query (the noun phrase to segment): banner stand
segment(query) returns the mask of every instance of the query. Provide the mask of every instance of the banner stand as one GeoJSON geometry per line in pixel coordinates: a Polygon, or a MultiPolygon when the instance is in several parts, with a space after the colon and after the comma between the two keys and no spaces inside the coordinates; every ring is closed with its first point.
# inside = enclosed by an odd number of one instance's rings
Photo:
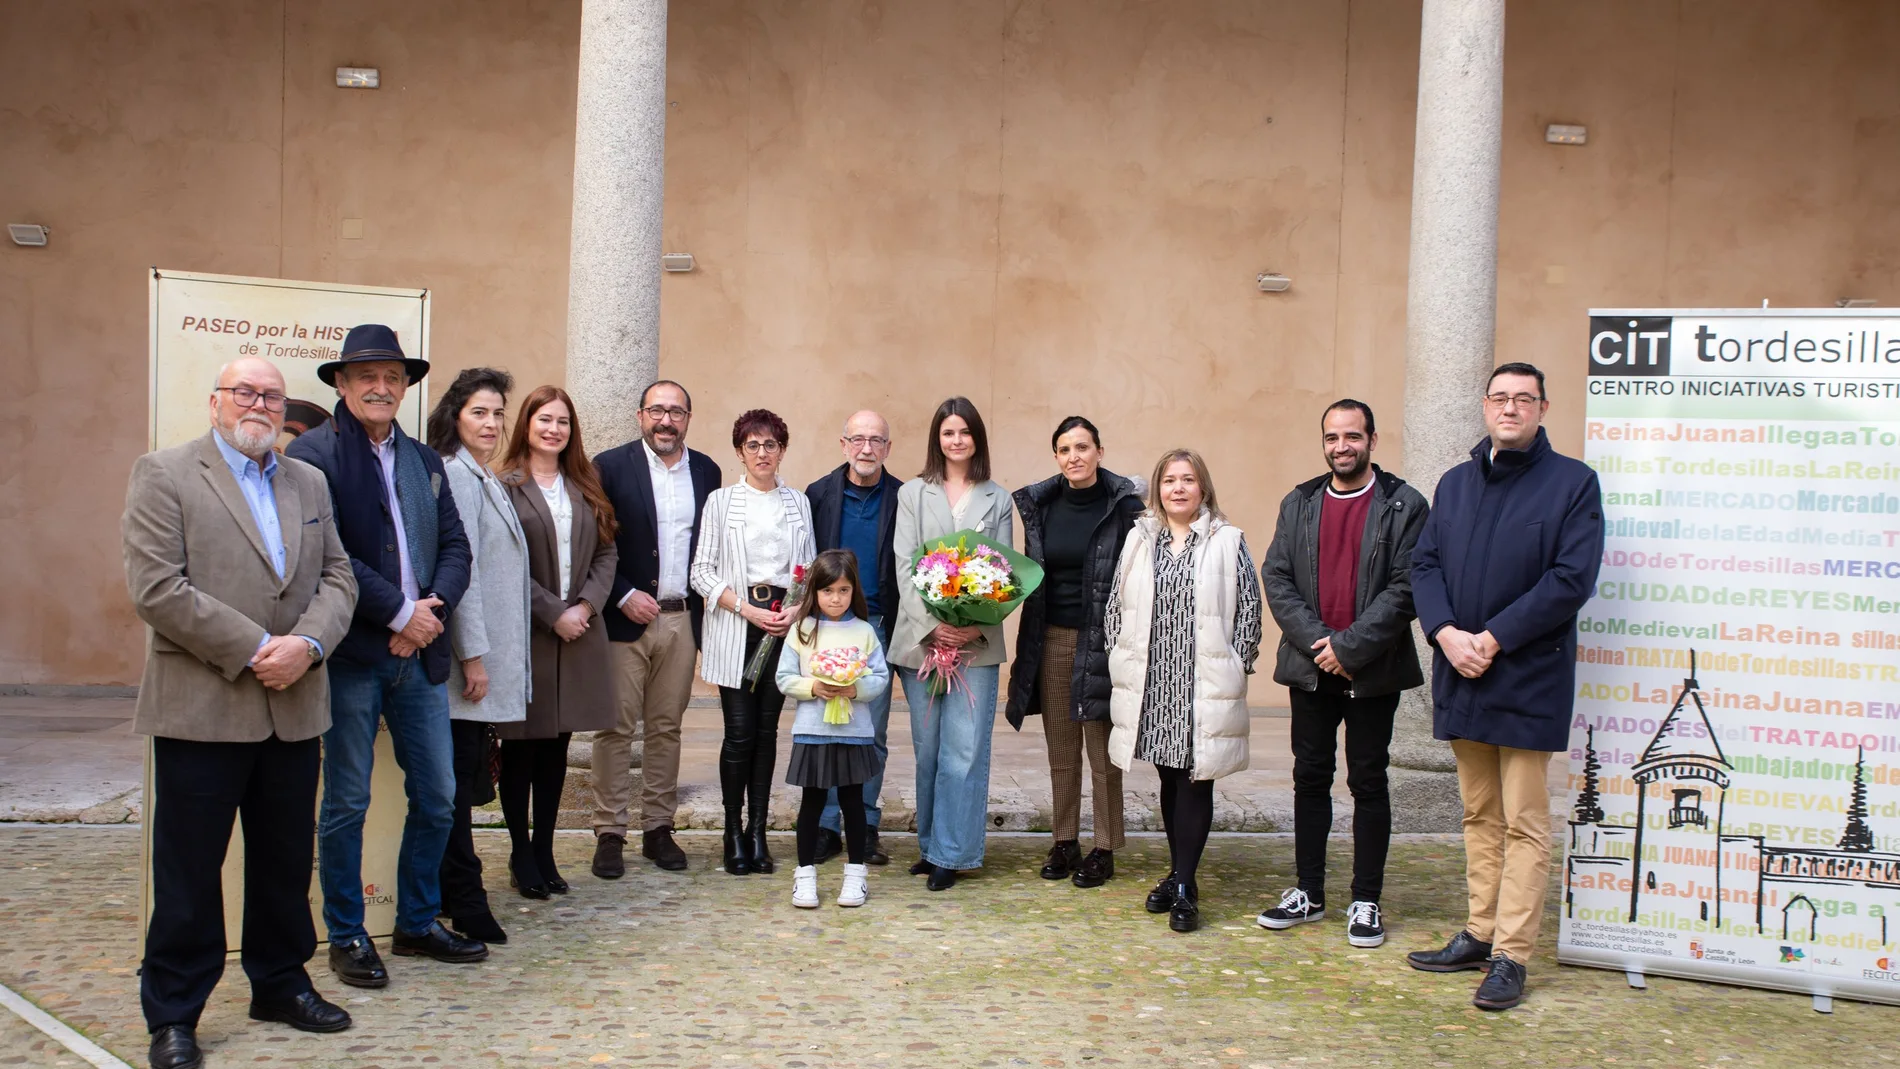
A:
{"type": "Polygon", "coordinates": [[[1605,552],[1595,594],[1579,618],[1578,667],[1558,961],[1623,971],[1634,988],[1656,974],[1804,993],[1825,1013],[1836,997],[1900,1005],[1900,766],[1889,756],[1900,752],[1900,310],[1592,310],[1589,330],[1585,459],[1602,481],[1605,552]]]}

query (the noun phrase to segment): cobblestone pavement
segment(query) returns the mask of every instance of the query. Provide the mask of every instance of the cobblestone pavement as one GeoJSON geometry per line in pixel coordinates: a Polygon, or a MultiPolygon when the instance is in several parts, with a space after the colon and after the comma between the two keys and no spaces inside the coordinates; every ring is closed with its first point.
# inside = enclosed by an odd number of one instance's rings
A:
{"type": "MultiPolygon", "coordinates": [[[[995,836],[985,870],[936,895],[903,871],[915,852],[908,837],[886,836],[894,864],[873,872],[871,902],[860,910],[791,908],[788,874],[734,878],[714,870],[714,837],[686,835],[692,870],[672,875],[635,862],[624,880],[607,884],[588,875],[589,838],[567,833],[557,851],[575,892],[549,903],[526,902],[497,885],[493,900],[513,939],[482,966],[453,966],[387,957],[394,981],[384,992],[351,991],[317,965],[317,987],[355,1013],[356,1027],[335,1036],[309,1036],[245,1017],[246,986],[233,960],[200,1026],[210,1065],[403,1066],[765,1066],[789,1069],[902,1066],[1337,1066],[1868,1065],[1900,1060],[1891,1038],[1900,1010],[1845,1002],[1822,1018],[1799,996],[1664,979],[1632,992],[1618,973],[1555,966],[1548,923],[1527,1004],[1507,1014],[1485,1015],[1468,1004],[1478,974],[1430,975],[1405,967],[1404,951],[1439,945],[1462,920],[1461,854],[1454,838],[1405,836],[1395,843],[1385,896],[1392,938],[1376,951],[1349,948],[1336,918],[1281,934],[1255,928],[1251,916],[1291,878],[1291,840],[1283,835],[1216,837],[1202,874],[1205,929],[1183,937],[1140,908],[1143,895],[1167,864],[1162,841],[1133,839],[1106,888],[1086,891],[1036,878],[1046,838],[995,836]]],[[[0,829],[0,980],[137,1066],[146,1045],[136,994],[139,843],[136,828],[13,827],[0,829]]],[[[1,1012],[0,1067],[80,1064],[1,1012]]],[[[481,832],[478,843],[493,875],[506,852],[502,835],[481,832]]],[[[835,897],[840,865],[821,868],[821,890],[835,897]]],[[[1331,861],[1342,880],[1349,860],[1339,848],[1331,861]]],[[[789,862],[790,837],[777,837],[775,851],[789,862]]]]}

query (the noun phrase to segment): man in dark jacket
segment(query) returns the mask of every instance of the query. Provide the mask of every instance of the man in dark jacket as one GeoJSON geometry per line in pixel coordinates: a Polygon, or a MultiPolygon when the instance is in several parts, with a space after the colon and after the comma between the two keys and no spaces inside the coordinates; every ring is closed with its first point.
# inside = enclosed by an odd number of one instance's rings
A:
{"type": "Polygon", "coordinates": [[[1422,494],[1371,462],[1377,438],[1374,414],[1364,402],[1343,398],[1322,414],[1322,450],[1331,472],[1300,484],[1282,500],[1276,531],[1260,570],[1268,606],[1282,632],[1274,679],[1290,689],[1298,885],[1256,919],[1261,926],[1277,930],[1324,918],[1325,849],[1332,820],[1332,792],[1339,729],[1344,723],[1348,785],[1354,800],[1354,866],[1346,929],[1350,946],[1366,948],[1382,945],[1385,936],[1379,903],[1392,824],[1387,777],[1390,742],[1400,691],[1423,683],[1412,638],[1411,554],[1429,511],[1422,494]]]}
{"type": "Polygon", "coordinates": [[[1104,451],[1096,427],[1083,416],[1062,419],[1052,436],[1052,450],[1062,473],[1017,491],[1013,497],[1023,521],[1025,554],[1045,568],[1045,581],[1023,604],[1006,710],[1008,721],[1019,732],[1027,715],[1041,714],[1051,778],[1053,844],[1039,875],[1048,880],[1068,879],[1079,888],[1099,887],[1114,875],[1114,852],[1125,845],[1122,772],[1108,757],[1110,686],[1105,618],[1118,562],[1128,534],[1143,509],[1145,482],[1120,476],[1100,465],[1104,451]],[[1083,755],[1090,767],[1095,843],[1085,857],[1079,843],[1083,755]]]}
{"type": "Polygon", "coordinates": [[[333,515],[360,591],[350,629],[329,660],[333,723],[323,736],[324,767],[318,843],[330,966],[344,983],[361,987],[385,987],[389,976],[364,926],[365,891],[361,873],[362,831],[367,810],[379,719],[386,721],[408,799],[392,946],[396,954],[454,962],[480,961],[488,955],[484,943],[455,936],[436,919],[441,906],[438,874],[453,820],[454,781],[446,683],[451,656],[444,623],[467,590],[472,555],[438,454],[404,433],[395,421],[406,389],[427,374],[428,362],[405,357],[393,330],[378,323],[352,328],[337,360],[319,366],[318,376],[343,398],[330,421],[297,437],[285,452],[323,471],[333,502],[333,515]]]}
{"type": "MultiPolygon", "coordinates": [[[[859,560],[859,581],[863,586],[871,624],[888,649],[897,602],[897,566],[893,544],[900,481],[884,467],[891,448],[889,425],[877,412],[867,410],[854,413],[846,422],[840,439],[845,463],[805,489],[813,517],[816,548],[820,551],[839,548],[852,550],[859,560]]],[[[882,769],[888,758],[887,733],[892,687],[867,703],[874,728],[874,745],[880,771],[862,786],[867,828],[866,859],[869,864],[886,865],[889,859],[878,842],[882,769]]],[[[817,864],[843,853],[841,814],[834,788],[821,815],[817,864]]]]}
{"type": "Polygon", "coordinates": [[[632,796],[631,749],[635,735],[643,736],[641,801],[642,855],[669,872],[687,869],[688,860],[674,838],[682,716],[690,700],[704,605],[687,581],[706,498],[721,485],[721,470],[711,458],[684,445],[692,416],[690,395],[680,384],[662,379],[643,392],[639,414],[640,438],[604,451],[594,458],[603,488],[619,519],[618,561],[607,608],[602,611],[613,656],[619,708],[615,728],[595,734],[592,753],[596,846],[591,872],[602,879],[624,876],[624,853],[632,796]]]}
{"type": "Polygon", "coordinates": [[[1446,472],[1438,485],[1431,516],[1414,550],[1414,599],[1421,627],[1434,646],[1434,737],[1449,741],[1456,757],[1464,815],[1469,911],[1466,927],[1442,950],[1408,954],[1412,966],[1434,972],[1489,967],[1473,1003],[1483,1009],[1506,1009],[1520,1003],[1542,913],[1550,858],[1550,822],[1547,775],[1552,753],[1566,748],[1575,689],[1576,616],[1594,590],[1603,548],[1600,489],[1596,474],[1581,462],[1554,452],[1540,423],[1548,408],[1543,373],[1527,363],[1509,363],[1495,369],[1482,402],[1489,436],[1472,450],[1472,459],[1446,472]]]}

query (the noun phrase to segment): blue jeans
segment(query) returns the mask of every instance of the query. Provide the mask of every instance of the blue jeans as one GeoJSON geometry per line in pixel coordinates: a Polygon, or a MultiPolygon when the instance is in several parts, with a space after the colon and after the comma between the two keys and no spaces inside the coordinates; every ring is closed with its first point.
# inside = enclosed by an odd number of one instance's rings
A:
{"type": "Polygon", "coordinates": [[[429,684],[419,657],[389,658],[373,665],[334,661],[329,663],[333,724],[323,737],[323,789],[318,828],[319,874],[324,897],[324,919],[331,943],[346,943],[364,936],[364,890],[361,867],[363,825],[370,801],[371,777],[379,719],[386,721],[409,803],[400,852],[397,882],[397,932],[423,933],[435,922],[440,906],[439,872],[454,817],[455,778],[446,685],[429,684]]]}
{"type": "Polygon", "coordinates": [[[960,871],[980,867],[984,855],[992,742],[999,677],[999,666],[964,668],[966,687],[934,699],[913,669],[897,668],[909,705],[916,760],[916,822],[919,847],[926,862],[960,871]]]}
{"type": "MultiPolygon", "coordinates": [[[[878,759],[878,770],[862,787],[867,828],[874,832],[880,827],[881,809],[878,803],[886,764],[888,760],[888,726],[892,697],[897,681],[893,679],[892,684],[876,699],[867,704],[874,727],[873,747],[878,759]]],[[[842,826],[836,788],[830,790],[820,820],[820,826],[834,832],[841,832],[842,826]]],[[[890,636],[885,617],[872,615],[869,620],[888,651],[890,636]]]]}

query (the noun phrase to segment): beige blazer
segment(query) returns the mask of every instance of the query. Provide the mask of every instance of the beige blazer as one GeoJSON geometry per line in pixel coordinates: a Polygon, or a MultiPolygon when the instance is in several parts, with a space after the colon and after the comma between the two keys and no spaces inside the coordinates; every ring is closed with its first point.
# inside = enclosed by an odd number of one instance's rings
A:
{"type": "MultiPolygon", "coordinates": [[[[964,529],[973,529],[1002,544],[1012,544],[1014,517],[1011,495],[993,479],[970,488],[964,523],[956,524],[948,498],[941,485],[914,478],[905,483],[899,491],[893,543],[899,592],[898,613],[887,658],[891,664],[916,669],[923,665],[922,639],[938,625],[909,581],[911,557],[920,545],[964,529]]],[[[1002,624],[982,628],[982,637],[968,648],[972,666],[1000,665],[1007,658],[1002,624]]]]}
{"type": "Polygon", "coordinates": [[[243,494],[211,436],[144,455],[134,463],[122,525],[124,567],[135,612],[148,626],[148,655],[138,695],[134,730],[141,734],[210,742],[255,742],[272,737],[294,742],[321,735],[331,724],[327,671],[317,665],[281,693],[264,688],[247,666],[266,635],[298,634],[314,639],[327,651],[334,651],[348,630],[358,589],[334,522],[326,480],[318,469],[280,454],[272,484],[286,554],[285,577],[279,579],[243,494]]]}

